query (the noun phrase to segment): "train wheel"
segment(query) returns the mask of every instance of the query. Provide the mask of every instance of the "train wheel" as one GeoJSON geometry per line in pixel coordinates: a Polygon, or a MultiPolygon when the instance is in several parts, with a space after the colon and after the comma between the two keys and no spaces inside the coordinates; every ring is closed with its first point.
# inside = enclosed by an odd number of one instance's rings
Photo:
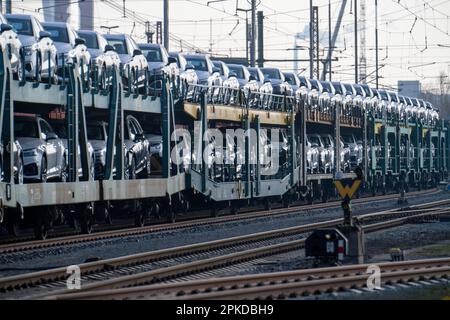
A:
{"type": "Polygon", "coordinates": [[[42,215],[43,214],[38,214],[38,215],[34,224],[34,234],[36,239],[39,240],[44,240],[47,238],[48,234],[48,225],[45,223],[44,218],[42,215]]]}
{"type": "Polygon", "coordinates": [[[272,207],[272,204],[269,198],[265,198],[264,200],[264,204],[265,210],[270,211],[272,207]]]}
{"type": "Polygon", "coordinates": [[[92,233],[94,220],[93,218],[94,216],[94,212],[95,208],[93,203],[90,203],[86,205],[82,205],[82,215],[80,219],[81,232],[84,234],[90,234],[92,233]]]}
{"type": "Polygon", "coordinates": [[[140,210],[136,213],[135,222],[135,226],[139,228],[144,227],[145,225],[146,218],[144,212],[141,210],[140,210]]]}
{"type": "Polygon", "coordinates": [[[172,207],[170,206],[168,206],[166,210],[167,214],[167,219],[169,223],[175,223],[176,221],[176,214],[172,207]]]}
{"type": "Polygon", "coordinates": [[[14,210],[7,210],[5,213],[5,221],[6,225],[5,226],[9,234],[13,236],[18,236],[19,232],[19,218],[18,213],[14,210]]]}

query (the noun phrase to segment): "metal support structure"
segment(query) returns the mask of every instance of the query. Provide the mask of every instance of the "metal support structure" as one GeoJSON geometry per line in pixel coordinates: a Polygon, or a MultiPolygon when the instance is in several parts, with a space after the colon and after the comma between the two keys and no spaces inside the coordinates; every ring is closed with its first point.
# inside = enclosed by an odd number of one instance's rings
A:
{"type": "Polygon", "coordinates": [[[360,29],[361,27],[360,34],[360,53],[359,76],[359,80],[362,84],[367,82],[367,69],[366,46],[366,0],[360,0],[360,29]]]}
{"type": "Polygon", "coordinates": [[[248,199],[251,195],[251,167],[250,163],[251,155],[251,145],[250,120],[247,114],[244,118],[245,134],[245,188],[245,195],[248,199]]]}
{"type": "Polygon", "coordinates": [[[258,67],[262,68],[263,66],[264,68],[264,15],[263,11],[258,11],[258,67]]]}
{"type": "Polygon", "coordinates": [[[328,36],[329,43],[328,56],[328,69],[327,68],[325,64],[324,69],[324,70],[328,70],[328,74],[329,72],[329,81],[332,81],[332,64],[331,60],[332,54],[332,45],[331,19],[332,15],[331,14],[331,0],[329,0],[328,7],[328,25],[329,29],[328,36]]]}
{"type": "Polygon", "coordinates": [[[145,33],[147,38],[147,43],[153,43],[153,39],[154,33],[151,29],[150,27],[150,23],[148,20],[145,24],[145,31],[146,29],[145,33]]]}
{"type": "Polygon", "coordinates": [[[358,65],[359,61],[358,54],[358,2],[357,0],[353,0],[354,2],[354,34],[355,38],[354,43],[355,49],[354,47],[355,69],[355,83],[358,84],[359,82],[358,75],[359,77],[359,70],[358,65]]]}
{"type": "Polygon", "coordinates": [[[318,16],[319,8],[316,6],[313,7],[312,36],[313,42],[312,46],[313,50],[312,49],[313,54],[312,58],[313,64],[313,78],[319,79],[320,75],[320,51],[319,53],[320,46],[319,25],[319,14],[318,16]]]}
{"type": "Polygon", "coordinates": [[[337,38],[339,34],[339,31],[341,27],[342,21],[344,15],[345,9],[347,2],[347,0],[342,0],[335,26],[330,47],[330,50],[328,50],[327,56],[324,63],[325,63],[324,69],[323,69],[321,77],[322,80],[325,80],[325,74],[326,70],[330,70],[331,73],[331,61],[334,61],[332,57],[333,52],[336,45],[337,38]],[[327,65],[330,63],[330,66],[327,65]]]}
{"type": "Polygon", "coordinates": [[[168,52],[169,50],[169,6],[169,0],[163,0],[163,4],[164,26],[163,30],[164,34],[164,46],[168,52]]]}
{"type": "Polygon", "coordinates": [[[255,67],[256,63],[256,39],[257,35],[256,24],[256,0],[251,0],[251,29],[250,50],[250,65],[251,67],[255,67]]]}
{"type": "Polygon", "coordinates": [[[170,90],[169,85],[165,77],[162,82],[161,111],[162,109],[162,128],[163,150],[163,178],[169,178],[171,175],[170,149],[171,144],[170,141],[170,132],[171,134],[170,126],[171,128],[170,121],[171,121],[170,110],[171,107],[170,102],[171,101],[170,96],[170,90]]]}
{"type": "Polygon", "coordinates": [[[122,95],[122,87],[120,75],[118,70],[114,69],[113,72],[112,86],[110,88],[109,115],[108,127],[107,146],[104,180],[122,180],[124,175],[123,146],[123,124],[122,95]],[[116,169],[116,174],[113,178],[113,170],[116,169]]]}
{"type": "Polygon", "coordinates": [[[256,115],[255,120],[255,128],[257,140],[256,143],[256,155],[255,176],[255,195],[259,197],[261,190],[261,160],[259,154],[260,156],[261,142],[261,128],[260,117],[256,115]]]}
{"type": "Polygon", "coordinates": [[[161,44],[163,44],[163,36],[162,27],[162,23],[161,21],[157,21],[156,28],[156,43],[161,44]]]}
{"type": "Polygon", "coordinates": [[[378,42],[378,0],[375,0],[375,56],[376,64],[375,68],[376,68],[375,72],[376,82],[376,88],[378,91],[379,87],[379,61],[378,42]]]}
{"type": "Polygon", "coordinates": [[[310,63],[310,79],[314,79],[314,42],[313,31],[314,27],[313,24],[314,17],[313,12],[313,0],[310,0],[310,16],[309,29],[310,45],[309,49],[310,63]]]}
{"type": "Polygon", "coordinates": [[[12,12],[12,0],[6,0],[6,14],[11,14],[12,12]]]}
{"type": "Polygon", "coordinates": [[[340,126],[341,104],[337,103],[335,107],[334,131],[335,143],[335,157],[334,161],[335,161],[334,175],[336,176],[337,174],[342,172],[341,159],[341,143],[340,136],[341,138],[340,127],[340,126]]]}

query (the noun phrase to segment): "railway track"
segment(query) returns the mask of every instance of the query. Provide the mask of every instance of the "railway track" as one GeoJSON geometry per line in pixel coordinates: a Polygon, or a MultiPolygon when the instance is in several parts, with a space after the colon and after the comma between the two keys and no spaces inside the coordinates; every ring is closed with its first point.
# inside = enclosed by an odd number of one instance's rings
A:
{"type": "MultiPolygon", "coordinates": [[[[196,280],[136,287],[73,293],[62,295],[50,296],[46,299],[83,300],[164,299],[202,300],[207,299],[290,299],[315,294],[335,292],[358,288],[366,288],[368,276],[367,271],[369,264],[311,269],[243,276],[196,280]]],[[[431,279],[448,278],[450,274],[450,258],[408,261],[388,263],[381,263],[377,265],[381,272],[381,284],[386,285],[431,279]]]]}
{"type": "MultiPolygon", "coordinates": [[[[0,254],[25,251],[58,246],[116,238],[121,237],[143,235],[158,232],[188,228],[206,225],[219,224],[228,222],[239,221],[274,216],[285,215],[295,213],[299,211],[305,212],[318,209],[335,208],[341,206],[338,200],[333,202],[316,204],[307,206],[303,205],[286,208],[282,208],[253,212],[248,212],[237,215],[229,215],[211,218],[203,218],[192,220],[181,221],[176,223],[168,224],[153,225],[140,228],[130,228],[97,232],[87,235],[82,235],[78,234],[55,238],[51,238],[44,240],[29,241],[16,243],[11,243],[0,245],[0,254]]],[[[353,200],[353,204],[361,204],[374,201],[390,200],[398,198],[398,194],[389,195],[366,198],[362,198],[353,200]]],[[[433,189],[426,192],[413,192],[408,194],[408,196],[423,195],[429,195],[440,191],[437,189],[433,189]]]]}
{"type": "MultiPolygon", "coordinates": [[[[129,286],[146,285],[201,272],[218,269],[260,258],[303,248],[306,234],[316,229],[334,227],[342,224],[343,218],[329,221],[282,229],[202,243],[138,254],[111,259],[87,263],[79,265],[82,277],[83,291],[113,289],[129,286]]],[[[25,289],[27,295],[33,295],[46,290],[45,295],[54,292],[67,293],[66,288],[67,269],[64,267],[0,279],[0,290],[5,293],[16,290],[25,289]]],[[[423,205],[422,209],[418,208],[407,210],[394,210],[378,213],[379,217],[374,214],[363,215],[358,218],[364,226],[366,233],[387,228],[409,222],[415,219],[424,219],[450,213],[450,208],[443,208],[443,201],[423,205]],[[433,206],[441,207],[436,210],[428,210],[433,206]]]]}

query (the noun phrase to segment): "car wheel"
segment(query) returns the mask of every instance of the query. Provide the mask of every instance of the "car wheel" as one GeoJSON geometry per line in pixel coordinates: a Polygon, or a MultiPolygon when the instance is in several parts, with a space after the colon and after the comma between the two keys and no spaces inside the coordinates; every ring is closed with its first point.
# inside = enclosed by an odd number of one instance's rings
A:
{"type": "Polygon", "coordinates": [[[43,155],[41,162],[41,166],[40,179],[42,183],[46,183],[47,181],[47,161],[45,157],[43,155]]]}

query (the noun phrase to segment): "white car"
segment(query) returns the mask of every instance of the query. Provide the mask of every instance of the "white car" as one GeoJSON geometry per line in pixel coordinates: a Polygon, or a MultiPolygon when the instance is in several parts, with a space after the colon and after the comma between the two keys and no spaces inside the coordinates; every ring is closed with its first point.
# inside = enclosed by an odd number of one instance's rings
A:
{"type": "Polygon", "coordinates": [[[21,57],[21,49],[22,45],[17,35],[11,26],[7,24],[5,18],[0,14],[0,20],[2,23],[0,27],[0,44],[1,48],[9,48],[10,60],[11,65],[13,73],[18,80],[22,82],[23,76],[23,67],[21,57]]]}
{"type": "Polygon", "coordinates": [[[52,39],[50,38],[51,34],[45,31],[40,22],[33,15],[19,14],[7,14],[6,17],[9,23],[17,33],[17,35],[22,45],[25,57],[25,73],[26,77],[39,81],[50,78],[57,84],[57,50],[52,39]]]}

